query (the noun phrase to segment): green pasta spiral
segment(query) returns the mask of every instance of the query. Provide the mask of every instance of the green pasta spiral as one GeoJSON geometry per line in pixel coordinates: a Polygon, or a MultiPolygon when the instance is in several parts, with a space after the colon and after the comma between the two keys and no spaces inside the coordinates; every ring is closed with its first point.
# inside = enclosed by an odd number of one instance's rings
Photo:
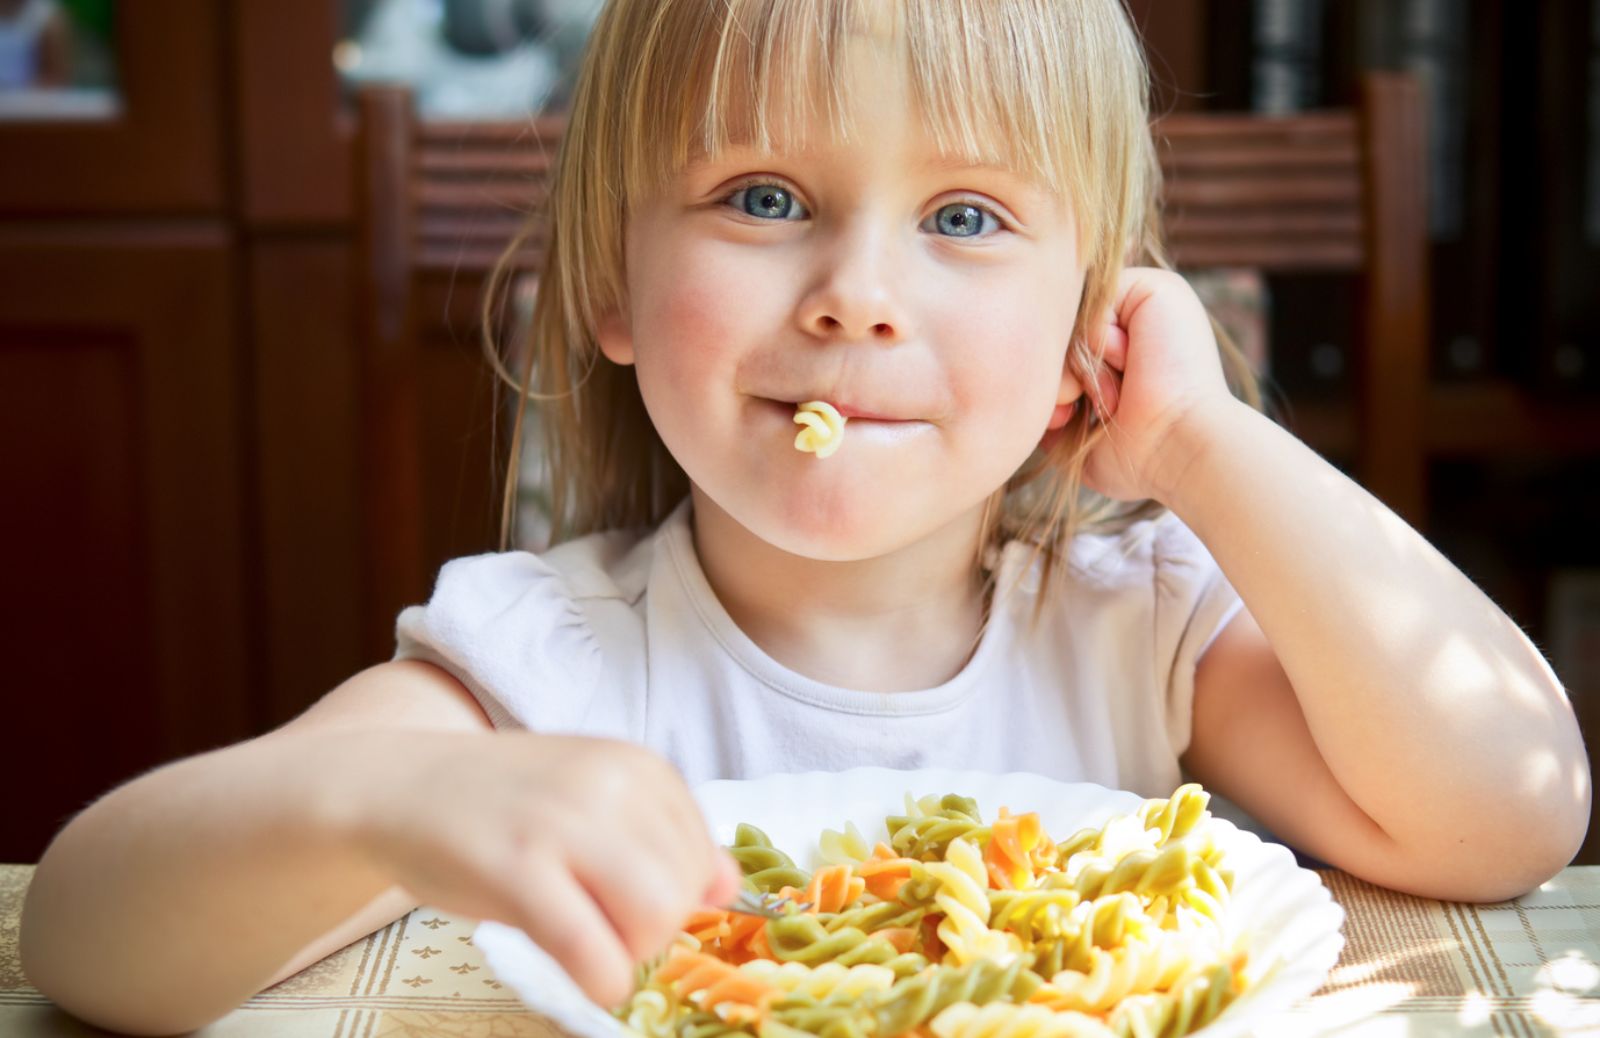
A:
{"type": "Polygon", "coordinates": [[[937,810],[925,816],[890,816],[886,820],[891,846],[898,855],[926,862],[942,860],[948,844],[955,839],[969,835],[980,845],[987,840],[989,828],[984,825],[975,801],[971,798],[950,794],[943,797],[937,810]]]}
{"type": "Polygon", "coordinates": [[[1010,931],[1029,940],[1038,940],[1062,935],[1067,924],[1067,914],[1085,898],[1076,890],[1068,888],[1040,887],[1024,891],[1006,890],[992,890],[988,892],[991,908],[989,924],[992,928],[1010,931]]]}
{"type": "Polygon", "coordinates": [[[869,934],[887,928],[913,927],[919,925],[927,912],[925,907],[918,905],[909,905],[896,901],[887,901],[848,909],[837,913],[822,913],[817,915],[825,930],[831,932],[852,927],[869,934]]]}
{"type": "Polygon", "coordinates": [[[730,1036],[747,1035],[752,1033],[746,1028],[725,1021],[715,1013],[703,1010],[697,1010],[685,1016],[678,1033],[683,1038],[730,1038],[730,1036]]]}
{"type": "Polygon", "coordinates": [[[870,937],[860,929],[846,926],[830,932],[815,915],[793,913],[781,918],[769,920],[766,925],[767,941],[775,957],[783,962],[798,962],[813,967],[828,961],[850,966],[866,963],[885,966],[899,977],[907,976],[927,967],[927,960],[923,955],[901,952],[887,940],[870,937]]]}
{"type": "Polygon", "coordinates": [[[899,983],[878,997],[869,1008],[875,1034],[886,1036],[901,1034],[929,1019],[947,1006],[959,1002],[982,1004],[997,1000],[1024,1002],[1040,986],[1040,978],[1028,970],[1025,959],[1019,958],[1003,966],[990,960],[979,960],[964,966],[941,966],[899,983]]]}
{"type": "Polygon", "coordinates": [[[1090,965],[1092,947],[1107,949],[1119,947],[1130,934],[1139,934],[1151,925],[1138,898],[1133,894],[1125,892],[1096,899],[1078,912],[1088,917],[1082,921],[1074,920],[1060,936],[1035,942],[1033,968],[1041,977],[1048,978],[1065,969],[1087,970],[1090,965]]]}
{"type": "Polygon", "coordinates": [[[1212,1022],[1237,997],[1232,988],[1232,974],[1228,964],[1218,964],[1177,983],[1170,992],[1128,996],[1111,1012],[1109,1021],[1111,1029],[1121,1038],[1178,1038],[1212,1022]]]}
{"type": "Polygon", "coordinates": [[[737,826],[734,844],[727,849],[740,866],[746,881],[753,889],[765,893],[774,893],[786,886],[803,887],[809,879],[806,872],[798,868],[787,854],[776,848],[762,830],[746,822],[737,826]]]}

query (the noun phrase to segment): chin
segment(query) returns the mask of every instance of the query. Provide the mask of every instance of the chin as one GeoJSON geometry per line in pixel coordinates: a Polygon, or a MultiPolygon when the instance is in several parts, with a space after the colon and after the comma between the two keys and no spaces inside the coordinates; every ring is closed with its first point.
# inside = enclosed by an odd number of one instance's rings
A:
{"type": "Polygon", "coordinates": [[[928,511],[911,509],[903,497],[891,503],[871,493],[832,496],[798,494],[786,502],[759,502],[736,516],[740,523],[768,544],[794,555],[819,561],[849,562],[879,557],[893,552],[927,535],[938,523],[930,524],[928,511]]]}

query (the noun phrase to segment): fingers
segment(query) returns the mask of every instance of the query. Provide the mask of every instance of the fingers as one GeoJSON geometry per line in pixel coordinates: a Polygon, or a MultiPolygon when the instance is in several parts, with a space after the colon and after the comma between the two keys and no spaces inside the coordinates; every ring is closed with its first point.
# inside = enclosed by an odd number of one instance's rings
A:
{"type": "Polygon", "coordinates": [[[715,906],[726,905],[736,897],[743,884],[743,871],[737,861],[725,850],[719,847],[715,849],[715,875],[702,900],[707,904],[715,906]]]}
{"type": "Polygon", "coordinates": [[[529,890],[538,892],[537,900],[530,898],[531,905],[517,912],[517,918],[504,920],[522,929],[563,967],[571,978],[593,1000],[604,1007],[619,1005],[631,992],[634,961],[604,913],[587,890],[567,870],[554,861],[524,876],[529,890]]]}
{"type": "Polygon", "coordinates": [[[703,883],[688,884],[672,865],[615,848],[611,852],[572,862],[577,879],[599,905],[607,920],[606,928],[620,943],[631,963],[644,960],[660,952],[675,936],[698,906],[703,883]]]}
{"type": "Polygon", "coordinates": [[[609,838],[575,839],[567,843],[570,864],[579,883],[594,897],[628,955],[638,962],[659,953],[681,929],[690,915],[704,904],[708,890],[717,895],[731,886],[721,904],[737,892],[740,875],[737,865],[713,840],[701,811],[676,770],[660,758],[653,756],[632,761],[636,777],[653,793],[647,797],[635,793],[611,819],[615,826],[609,838]]]}
{"type": "Polygon", "coordinates": [[[735,896],[742,885],[743,871],[735,860],[716,842],[694,797],[674,768],[672,774],[678,795],[671,798],[671,813],[676,825],[676,845],[690,851],[694,856],[691,867],[708,876],[700,903],[715,906],[725,904],[735,896]]]}
{"type": "Polygon", "coordinates": [[[666,765],[672,772],[659,788],[673,791],[660,815],[670,818],[673,827],[669,835],[673,846],[689,857],[682,862],[685,875],[696,874],[706,877],[699,904],[721,905],[732,899],[742,884],[743,873],[738,864],[714,839],[698,804],[675,768],[666,765]]]}
{"type": "Polygon", "coordinates": [[[1091,417],[1091,422],[1105,422],[1116,414],[1120,400],[1121,375],[1107,367],[1103,367],[1096,372],[1097,387],[1094,402],[1095,410],[1091,417]]]}
{"type": "Polygon", "coordinates": [[[1099,353],[1104,364],[1119,372],[1126,371],[1127,358],[1128,336],[1124,328],[1117,324],[1115,315],[1108,310],[1102,323],[1089,337],[1090,351],[1099,353]]]}
{"type": "Polygon", "coordinates": [[[1113,416],[1120,401],[1121,376],[1126,370],[1128,354],[1128,334],[1119,324],[1114,311],[1107,309],[1102,319],[1088,334],[1088,344],[1091,354],[1100,358],[1093,371],[1092,384],[1085,386],[1090,405],[1090,425],[1100,424],[1113,416]]]}

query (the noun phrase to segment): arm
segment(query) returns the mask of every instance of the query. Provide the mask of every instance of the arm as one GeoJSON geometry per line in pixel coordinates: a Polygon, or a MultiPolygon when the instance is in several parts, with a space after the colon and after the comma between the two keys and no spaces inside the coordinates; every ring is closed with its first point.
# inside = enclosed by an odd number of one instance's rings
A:
{"type": "Polygon", "coordinates": [[[1248,607],[1221,634],[1197,667],[1194,735],[1184,761],[1200,780],[1236,802],[1280,835],[1334,865],[1383,885],[1433,897],[1486,901],[1518,896],[1570,862],[1587,827],[1590,807],[1589,766],[1574,714],[1555,674],[1515,623],[1418,533],[1290,434],[1250,408],[1230,400],[1206,407],[1169,437],[1159,496],[1204,542],[1248,607]]]}
{"type": "Polygon", "coordinates": [[[357,675],[287,727],[258,739],[161,768],[111,793],[74,820],[48,848],[28,892],[22,919],[21,956],[30,981],[70,1012],[102,1026],[148,1035],[187,1031],[221,1016],[258,991],[420,904],[518,927],[541,944],[596,1001],[615,1005],[631,991],[634,963],[662,950],[697,905],[723,903],[739,888],[741,869],[712,839],[693,797],[670,762],[641,746],[614,740],[491,730],[479,707],[454,679],[425,663],[388,663],[357,675]],[[649,883],[640,882],[639,862],[650,862],[649,883]]]}
{"type": "Polygon", "coordinates": [[[287,726],[255,740],[167,765],[113,791],[80,814],[51,843],[37,869],[23,908],[20,952],[30,982],[74,1015],[113,1029],[149,1034],[187,1031],[224,1014],[258,991],[407,912],[417,903],[339,836],[340,798],[356,787],[358,774],[403,766],[403,753],[419,738],[442,732],[483,733],[491,726],[479,707],[455,680],[425,663],[389,663],[357,675],[287,726]]]}

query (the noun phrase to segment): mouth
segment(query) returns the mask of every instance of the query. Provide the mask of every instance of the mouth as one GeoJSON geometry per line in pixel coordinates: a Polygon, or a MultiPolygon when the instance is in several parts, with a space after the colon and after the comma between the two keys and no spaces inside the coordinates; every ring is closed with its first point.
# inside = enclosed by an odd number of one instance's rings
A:
{"type": "MultiPolygon", "coordinates": [[[[922,421],[919,419],[895,415],[846,402],[827,400],[842,417],[851,421],[885,423],[904,423],[922,421]]],[[[761,398],[768,404],[792,414],[802,400],[791,401],[768,398],[761,398]]],[[[827,398],[808,397],[804,400],[825,399],[827,398]]]]}

